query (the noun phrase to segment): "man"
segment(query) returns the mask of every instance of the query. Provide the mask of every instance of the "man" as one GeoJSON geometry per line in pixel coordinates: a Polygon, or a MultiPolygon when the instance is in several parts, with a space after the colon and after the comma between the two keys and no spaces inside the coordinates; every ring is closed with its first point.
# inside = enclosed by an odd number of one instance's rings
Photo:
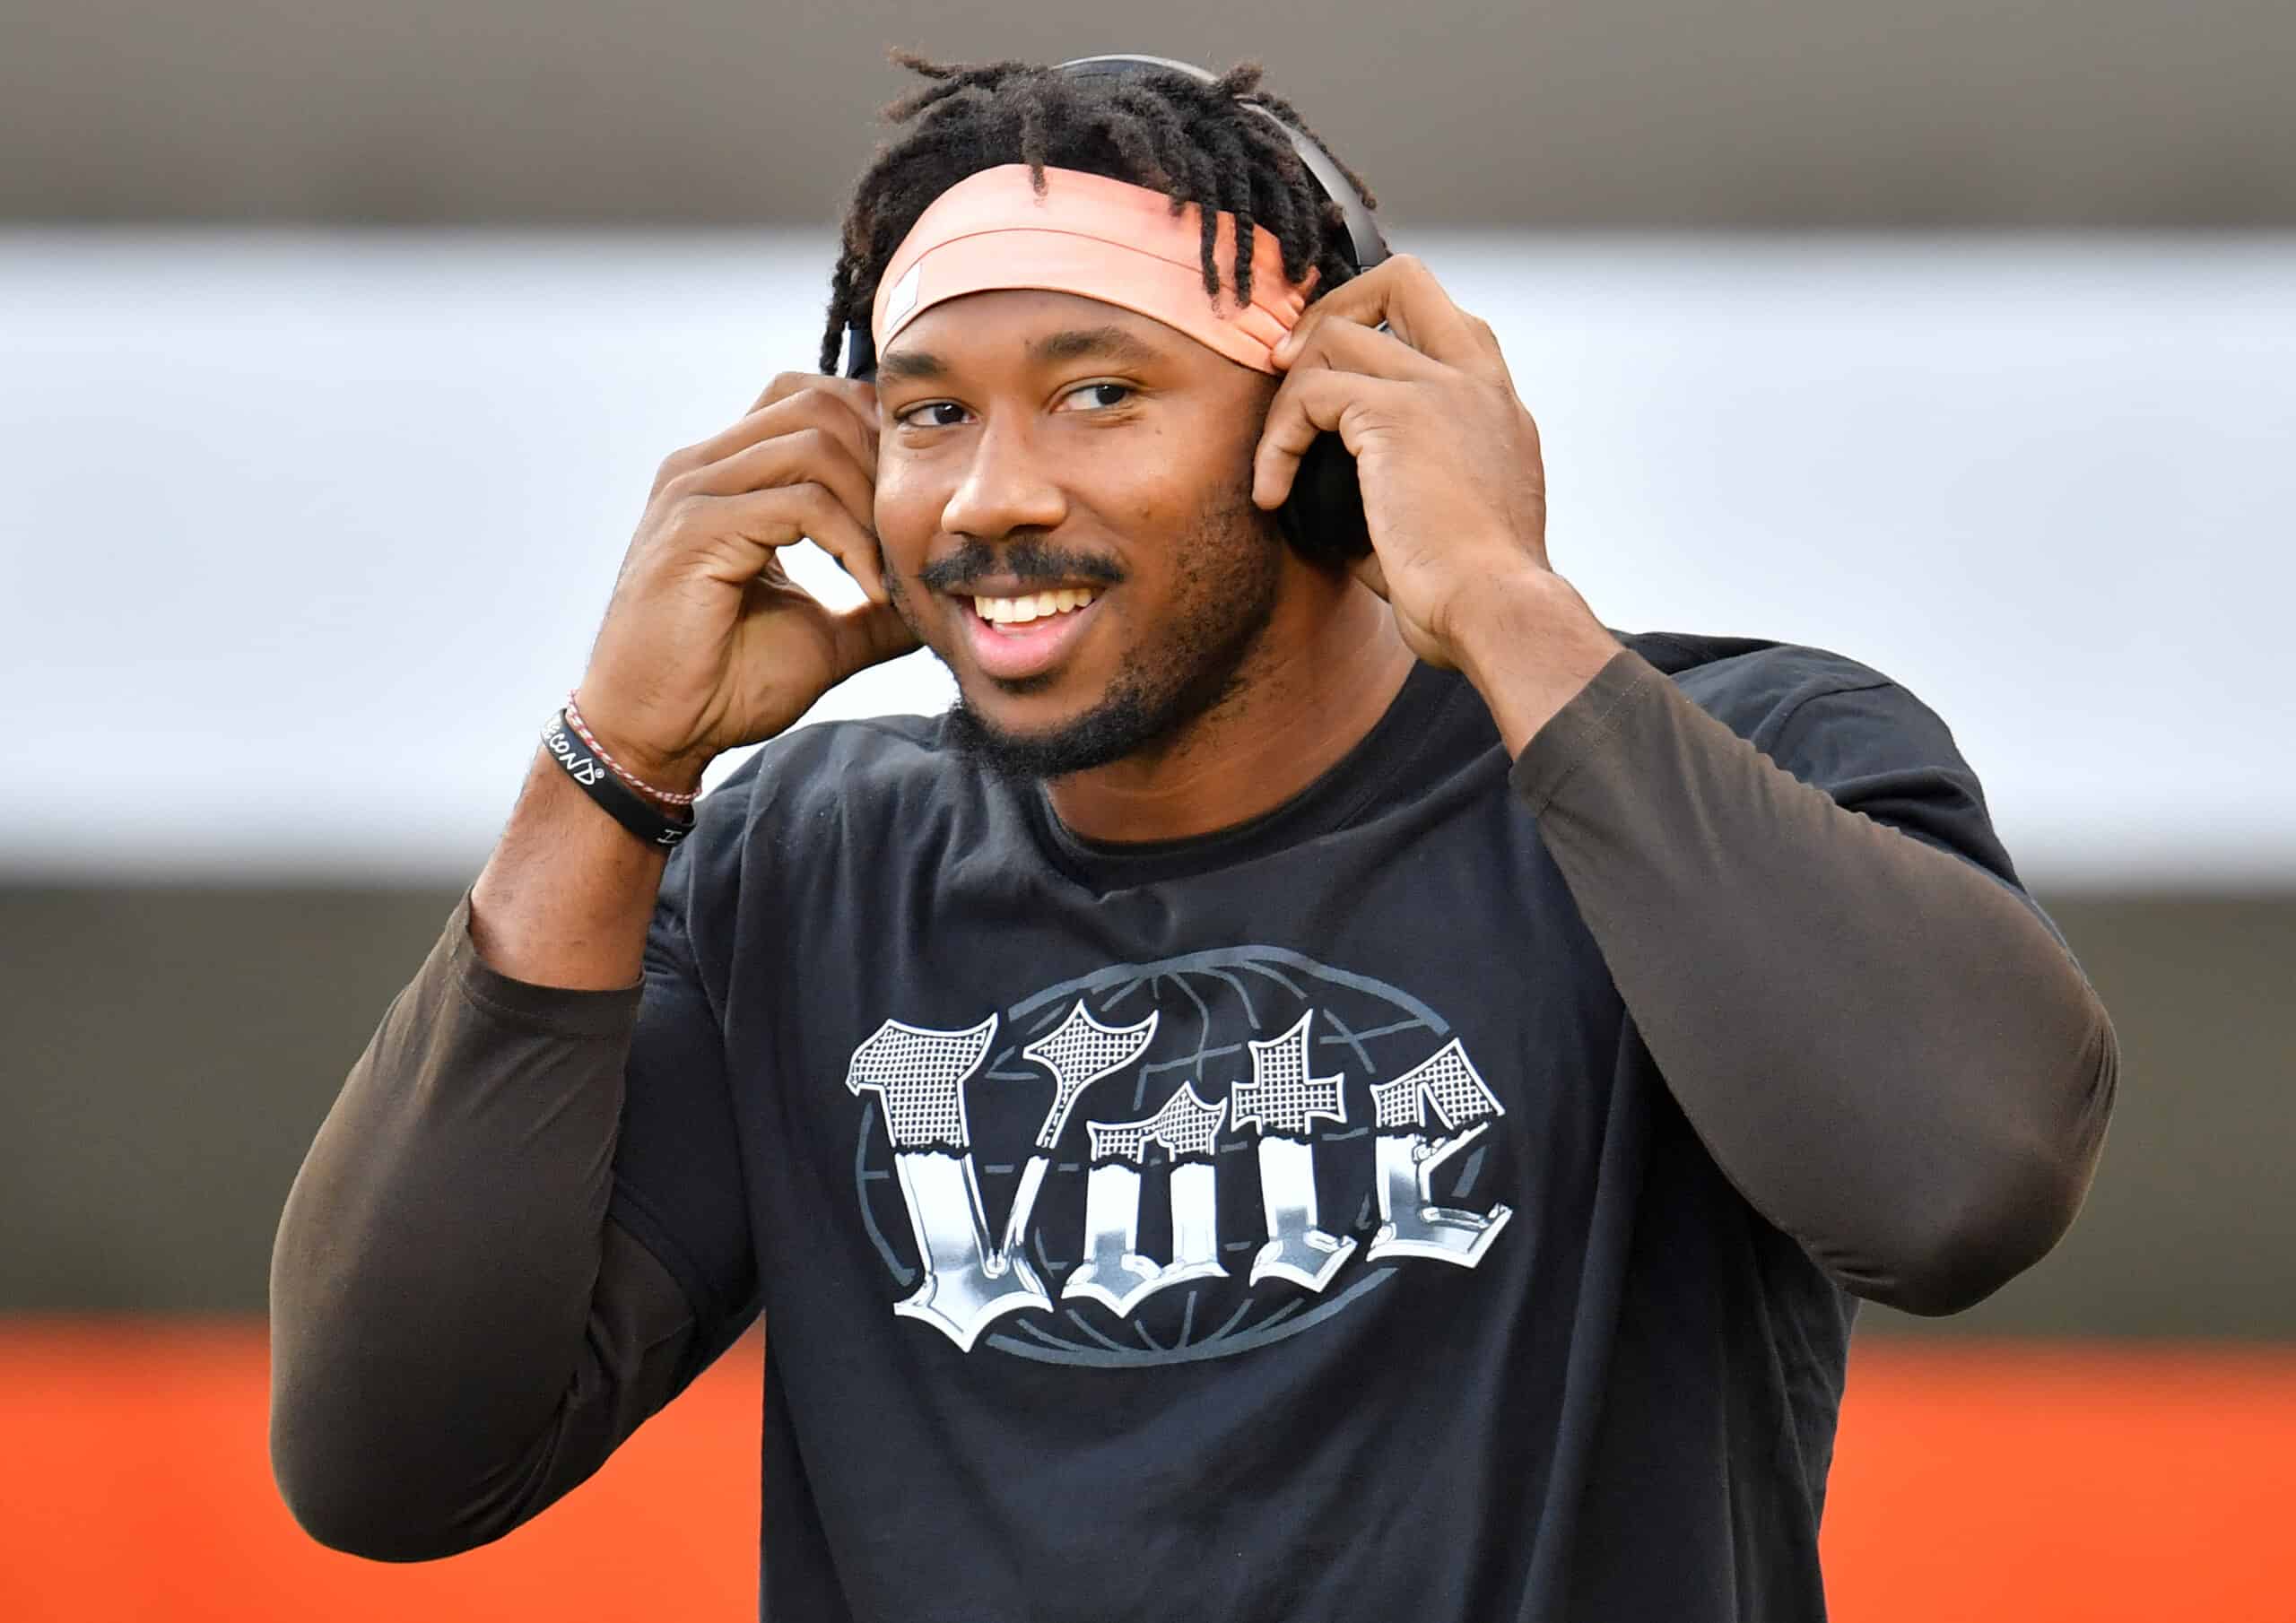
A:
{"type": "Polygon", "coordinates": [[[1409,257],[1344,281],[1333,214],[1249,100],[1258,71],[1093,87],[1019,63],[957,71],[908,59],[936,81],[857,191],[833,289],[823,371],[848,319],[871,324],[876,379],[783,376],[735,425],[665,461],[580,683],[473,891],[354,1070],[296,1183],[274,1255],[274,1460],[291,1506],[316,1537],[383,1559],[430,1558],[500,1536],[577,1483],[762,1313],[768,1324],[761,1611],[775,1619],[1820,1618],[1816,1534],[1855,1300],[1951,1313],[1996,1289],[2062,1236],[2092,1176],[2116,1076],[2110,1024],[2010,864],[1943,723],[1888,678],[1835,654],[1735,638],[1613,635],[1547,561],[1538,439],[1492,334],[1409,257]],[[1320,431],[1354,456],[1373,553],[1338,566],[1284,542],[1274,516],[1320,431]],[[950,715],[788,729],[837,681],[921,643],[949,664],[961,697],[950,715]],[[837,554],[868,601],[833,613],[788,583],[775,551],[805,536],[837,554]],[[756,757],[685,819],[708,762],[760,739],[756,757]]]}

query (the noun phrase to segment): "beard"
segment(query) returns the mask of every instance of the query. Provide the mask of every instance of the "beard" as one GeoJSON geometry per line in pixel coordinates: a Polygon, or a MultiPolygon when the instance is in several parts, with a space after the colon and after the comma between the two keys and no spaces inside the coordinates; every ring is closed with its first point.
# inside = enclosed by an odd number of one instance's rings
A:
{"type": "MultiPolygon", "coordinates": [[[[1242,689],[1246,664],[1275,612],[1284,542],[1274,517],[1251,502],[1248,479],[1213,491],[1174,547],[1176,591],[1158,635],[1127,652],[1101,698],[1081,714],[1053,727],[1023,733],[999,727],[959,696],[945,719],[945,735],[962,758],[1009,779],[1039,780],[1066,776],[1172,745],[1190,726],[1242,689]]],[[[1009,685],[1023,691],[1039,678],[1009,685]]]]}

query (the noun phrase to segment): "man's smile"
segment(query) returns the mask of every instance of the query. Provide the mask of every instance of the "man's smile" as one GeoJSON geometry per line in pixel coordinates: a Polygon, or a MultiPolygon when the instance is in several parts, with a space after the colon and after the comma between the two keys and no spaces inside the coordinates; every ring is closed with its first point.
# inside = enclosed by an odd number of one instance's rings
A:
{"type": "Polygon", "coordinates": [[[951,594],[951,602],[963,620],[975,664],[992,680],[1016,681],[1044,673],[1065,656],[1093,620],[1106,588],[1074,586],[1030,593],[987,591],[951,594]]]}

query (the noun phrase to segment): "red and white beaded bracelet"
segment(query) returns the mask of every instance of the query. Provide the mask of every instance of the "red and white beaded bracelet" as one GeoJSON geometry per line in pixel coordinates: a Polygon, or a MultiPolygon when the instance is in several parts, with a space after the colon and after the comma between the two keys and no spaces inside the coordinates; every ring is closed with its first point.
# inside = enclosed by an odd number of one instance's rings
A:
{"type": "Polygon", "coordinates": [[[631,772],[608,751],[589,731],[578,710],[574,692],[570,692],[564,713],[567,719],[583,742],[620,780],[631,788],[660,803],[674,806],[691,806],[699,799],[698,793],[683,793],[664,790],[651,785],[631,772]]]}

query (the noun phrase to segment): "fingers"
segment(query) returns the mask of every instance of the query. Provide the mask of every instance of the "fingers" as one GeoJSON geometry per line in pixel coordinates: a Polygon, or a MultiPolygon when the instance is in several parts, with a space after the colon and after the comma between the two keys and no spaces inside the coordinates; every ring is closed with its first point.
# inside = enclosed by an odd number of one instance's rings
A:
{"type": "MultiPolygon", "coordinates": [[[[755,503],[766,524],[778,531],[794,512],[796,530],[831,555],[875,605],[891,601],[884,581],[882,550],[875,533],[854,516],[845,499],[822,483],[805,482],[728,499],[740,513],[744,503],[755,503]]],[[[797,538],[792,536],[770,543],[782,546],[797,538]]]]}
{"type": "Polygon", "coordinates": [[[1352,455],[1361,455],[1361,437],[1377,420],[1398,415],[1415,384],[1318,366],[1290,374],[1271,402],[1254,458],[1252,494],[1255,504],[1269,511],[1280,507],[1290,492],[1301,458],[1320,431],[1339,432],[1352,455]]]}
{"type": "Polygon", "coordinates": [[[664,490],[671,496],[739,494],[777,484],[812,480],[833,489],[857,516],[873,515],[874,497],[874,457],[857,457],[845,439],[830,429],[808,425],[773,436],[674,478],[664,490]]]}
{"type": "Polygon", "coordinates": [[[1490,325],[1461,309],[1417,256],[1400,253],[1338,287],[1309,305],[1294,330],[1275,352],[1280,364],[1305,352],[1321,330],[1339,323],[1373,330],[1384,324],[1404,346],[1434,360],[1496,379],[1506,378],[1505,363],[1490,325]]]}
{"type": "Polygon", "coordinates": [[[751,404],[751,414],[787,399],[813,393],[841,400],[874,434],[877,421],[877,398],[873,381],[809,372],[787,372],[778,375],[751,404]]]}
{"type": "MultiPolygon", "coordinates": [[[[724,544],[711,545],[717,538],[733,537],[773,550],[809,538],[835,559],[874,604],[889,603],[877,536],[855,517],[839,494],[818,482],[804,480],[723,497],[696,496],[686,499],[691,516],[686,521],[699,550],[723,553],[724,544]]],[[[754,577],[769,572],[775,560],[741,550],[742,555],[725,568],[724,576],[754,577]]]]}
{"type": "Polygon", "coordinates": [[[1300,458],[1321,430],[1339,431],[1352,454],[1360,455],[1362,438],[1383,415],[1394,418],[1408,408],[1408,395],[1419,385],[1459,382],[1461,373],[1515,393],[1493,330],[1483,320],[1459,308],[1420,259],[1398,254],[1315,302],[1273,354],[1286,377],[1271,403],[1254,464],[1253,500],[1265,509],[1279,508],[1292,489],[1300,458]]]}
{"type": "Polygon", "coordinates": [[[1318,365],[1336,369],[1404,379],[1431,379],[1443,378],[1450,369],[1444,362],[1409,345],[1396,334],[1344,320],[1321,322],[1310,327],[1304,321],[1276,352],[1277,360],[1288,376],[1318,365]]]}
{"type": "Polygon", "coordinates": [[[883,601],[882,560],[873,527],[874,494],[874,447],[868,448],[868,461],[857,460],[847,438],[831,426],[809,425],[775,435],[671,478],[658,494],[671,500],[735,497],[771,489],[811,484],[828,493],[842,514],[824,514],[823,527],[804,533],[836,559],[874,600],[883,601]]]}
{"type": "Polygon", "coordinates": [[[674,451],[660,464],[654,488],[657,493],[671,482],[778,435],[811,425],[836,436],[873,475],[879,426],[874,387],[863,380],[829,378],[819,374],[785,373],[777,378],[744,416],[714,437],[674,451]]]}

